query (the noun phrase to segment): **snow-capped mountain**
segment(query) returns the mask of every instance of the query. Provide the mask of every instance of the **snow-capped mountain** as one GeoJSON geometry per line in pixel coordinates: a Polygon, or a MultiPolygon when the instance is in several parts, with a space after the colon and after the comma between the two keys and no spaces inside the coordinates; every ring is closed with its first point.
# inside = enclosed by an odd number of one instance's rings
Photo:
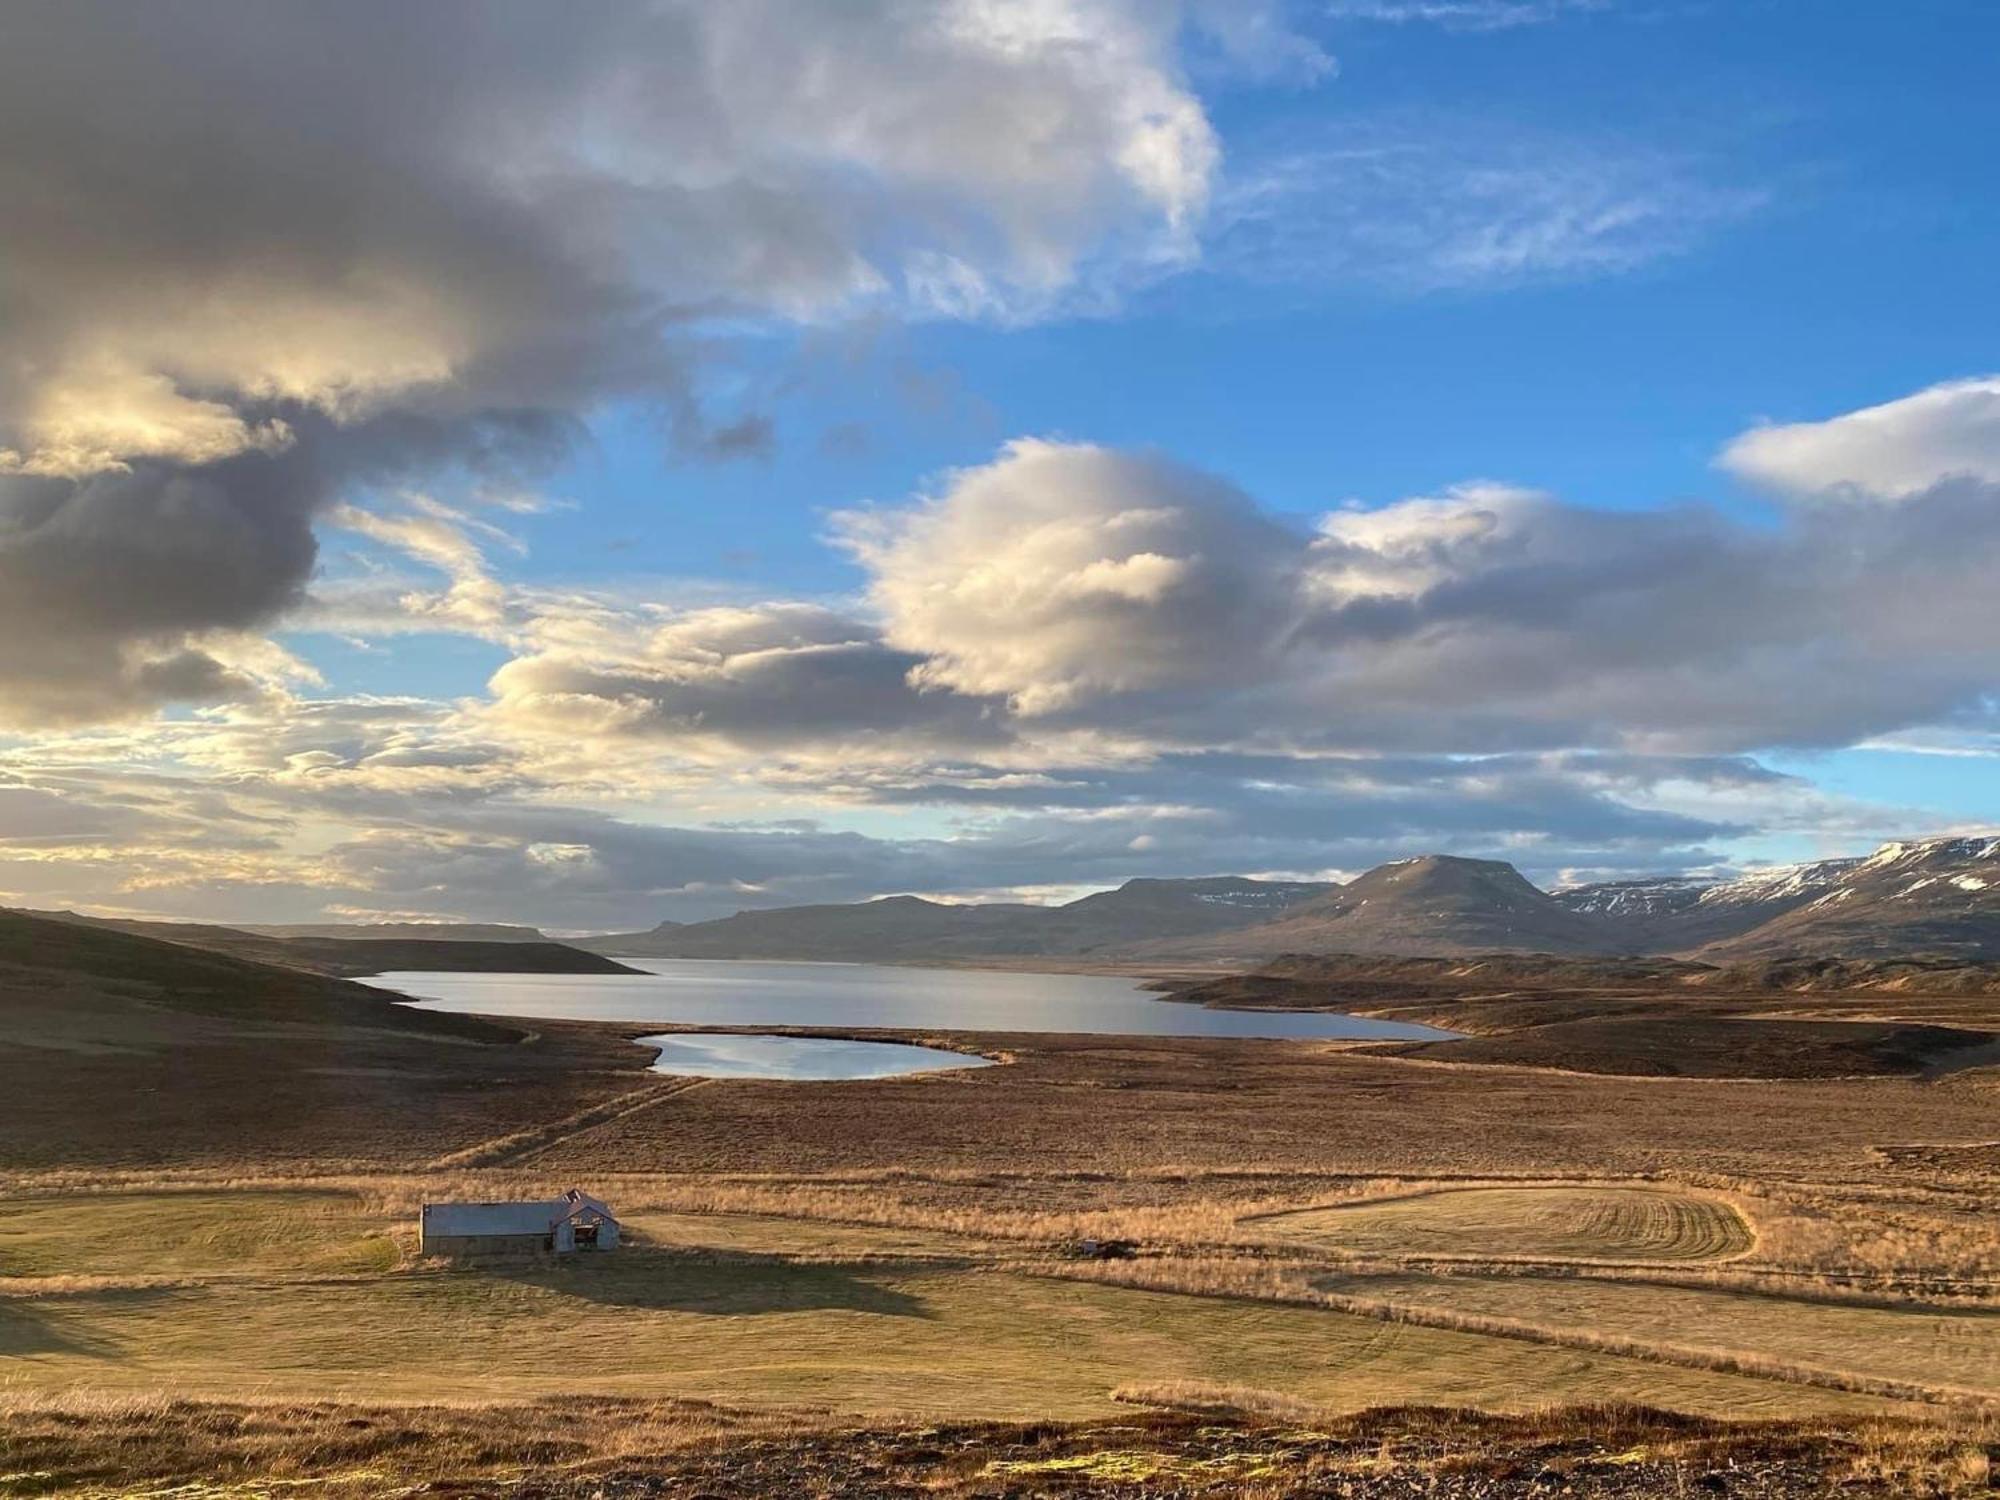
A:
{"type": "Polygon", "coordinates": [[[1651,918],[1688,910],[1719,886],[1714,878],[1695,876],[1670,876],[1595,883],[1571,887],[1551,893],[1554,900],[1575,913],[1617,918],[1651,918]]]}
{"type": "Polygon", "coordinates": [[[1846,866],[1783,914],[1731,939],[1716,942],[1703,951],[1726,956],[1759,956],[1782,953],[1846,956],[1929,953],[2000,958],[2000,836],[1949,837],[1886,844],[1864,860],[1840,862],[1846,866]]]}

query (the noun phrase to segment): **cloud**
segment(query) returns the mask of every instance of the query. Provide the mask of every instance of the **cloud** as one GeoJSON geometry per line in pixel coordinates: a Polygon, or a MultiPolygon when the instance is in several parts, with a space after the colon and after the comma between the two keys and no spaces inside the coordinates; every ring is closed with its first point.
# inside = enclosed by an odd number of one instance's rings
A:
{"type": "Polygon", "coordinates": [[[1547,24],[1575,15],[1607,11],[1613,8],[1613,0],[1329,0],[1325,12],[1333,20],[1397,24],[1426,23],[1457,31],[1490,32],[1547,24]]]}
{"type": "Polygon", "coordinates": [[[842,535],[871,575],[868,595],[891,645],[919,659],[910,680],[929,689],[1005,699],[1021,732],[1090,731],[1156,747],[1451,752],[1587,747],[1707,752],[1847,744],[1898,727],[1935,722],[1984,700],[2000,681],[2000,642],[1991,629],[1991,578],[2000,563],[2000,508],[1992,486],[1948,481],[1893,508],[1806,510],[1774,530],[1740,524],[1707,509],[1596,511],[1523,489],[1482,483],[1377,509],[1330,512],[1311,538],[1292,530],[1225,483],[1156,458],[1078,444],[1013,443],[988,467],[953,472],[940,491],[902,510],[846,518],[842,535]]]}
{"type": "Polygon", "coordinates": [[[526,3],[352,4],[275,0],[248,18],[173,4],[144,9],[83,0],[22,16],[0,52],[0,129],[15,147],[0,168],[9,250],[0,267],[0,628],[0,710],[11,723],[73,722],[270,690],[209,640],[264,629],[300,602],[317,554],[313,525],[341,497],[422,477],[514,477],[552,459],[606,400],[656,405],[687,451],[721,457],[761,451],[769,428],[754,415],[708,430],[698,381],[712,329],[809,323],[852,315],[1032,317],[1188,254],[1217,168],[1215,135],[1176,66],[1181,18],[1173,6],[1110,0],[1016,10],[983,5],[822,7],[794,0],[606,5],[580,15],[526,3]]]}
{"type": "Polygon", "coordinates": [[[1236,487],[1155,454],[1022,439],[984,465],[952,471],[906,505],[836,515],[833,535],[868,575],[859,605],[777,601],[696,610],[514,590],[501,606],[516,655],[494,677],[481,732],[536,742],[545,757],[667,758],[787,790],[866,799],[894,787],[977,803],[1006,778],[1145,765],[1163,755],[1386,756],[1606,751],[1700,756],[1847,745],[1987,714],[2000,686],[1989,581],[2000,566],[2000,486],[1951,478],[1894,506],[1792,507],[1776,525],[1746,524],[1702,506],[1598,511],[1517,486],[1482,481],[1372,509],[1337,508],[1309,528],[1271,514],[1236,487]]]}
{"type": "Polygon", "coordinates": [[[1845,494],[1889,500],[1909,500],[1953,480],[2000,487],[2000,375],[1945,382],[1902,398],[1826,420],[1754,428],[1727,445],[1719,460],[1723,467],[1759,485],[1801,498],[1845,494]]]}
{"type": "Polygon", "coordinates": [[[1301,540],[1225,482],[1150,455],[1123,453],[1091,445],[1024,440],[1010,444],[993,464],[950,474],[943,494],[901,511],[851,512],[837,518],[840,539],[870,572],[869,600],[886,620],[889,643],[916,654],[915,683],[958,693],[1005,696],[1021,715],[1038,716],[1100,694],[1211,684],[1272,647],[1285,626],[1286,573],[1302,556],[1301,540]]]}
{"type": "Polygon", "coordinates": [[[1514,857],[1538,873],[1573,867],[1648,868],[1659,859],[1709,858],[1704,842],[1733,826],[1698,813],[1645,807],[1645,789],[1668,780],[1731,788],[1756,774],[1732,763],[1497,758],[1308,763],[1236,757],[1172,757],[1146,768],[1055,777],[988,776],[996,801],[967,801],[949,824],[868,834],[767,815],[760,821],[640,822],[543,794],[574,790],[526,776],[504,747],[454,739],[451,724],[402,704],[325,704],[288,716],[283,754],[257,740],[250,722],[180,745],[180,764],[198,777],[94,764],[0,771],[0,900],[276,921],[337,912],[504,918],[597,928],[724,914],[735,909],[910,891],[987,897],[1045,885],[1053,872],[1072,884],[1108,884],[1136,875],[1225,869],[1306,874],[1358,869],[1422,846],[1514,857]],[[374,775],[398,743],[405,758],[458,761],[459,777],[430,781],[374,775]]]}
{"type": "Polygon", "coordinates": [[[514,658],[493,677],[493,717],[515,732],[536,731],[569,739],[657,740],[684,756],[728,760],[747,752],[778,751],[841,765],[887,753],[897,760],[999,746],[1008,737],[993,704],[953,693],[927,693],[912,679],[922,660],[885,643],[876,629],[819,605],[781,603],[672,614],[638,639],[602,638],[593,647],[559,646],[514,658]]]}
{"type": "Polygon", "coordinates": [[[1714,165],[1689,154],[1523,134],[1489,122],[1428,119],[1349,128],[1337,139],[1301,140],[1298,133],[1247,146],[1211,217],[1206,264],[1218,273],[1279,285],[1352,283],[1404,293],[1490,288],[1614,275],[1693,251],[1725,226],[1761,208],[1763,193],[1728,184],[1714,165]]]}

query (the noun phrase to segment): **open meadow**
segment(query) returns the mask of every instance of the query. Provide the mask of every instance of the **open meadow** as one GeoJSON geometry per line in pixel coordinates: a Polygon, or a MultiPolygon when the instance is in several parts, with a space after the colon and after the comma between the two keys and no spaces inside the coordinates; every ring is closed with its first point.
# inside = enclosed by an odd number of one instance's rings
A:
{"type": "MultiPolygon", "coordinates": [[[[1355,1414],[1382,1407],[1514,1415],[1580,1463],[1609,1463],[1598,1418],[1547,1414],[1607,1401],[1699,1422],[1761,1420],[1764,1458],[1809,1427],[1842,1474],[1965,1493],[2000,1412],[2000,1259],[1993,1150],[2000,1071],[1984,1066],[1780,1078],[1641,1076],[1447,1059],[1341,1042],[947,1033],[917,1039],[995,1058],[1000,1067],[857,1082],[691,1080],[649,1073],[631,1028],[411,1017],[365,989],[316,978],[261,1006],[259,971],[203,956],[175,975],[134,978],[131,949],[66,952],[57,1022],[35,1021],[36,970],[19,958],[0,988],[0,1018],[31,1043],[1,1052],[8,1146],[0,1238],[0,1494],[99,1486],[107,1495],[227,1469],[380,1488],[405,1470],[514,1489],[595,1474],[761,1443],[807,1470],[846,1462],[816,1434],[865,1432],[889,1454],[908,1425],[967,1424],[965,1493],[1007,1493],[1011,1462],[1056,1464],[1036,1481],[1142,1493],[1148,1468],[1116,1421],[1158,1423],[1146,1454],[1199,1443],[1156,1413],[1199,1409],[1230,1453],[1262,1452],[1273,1423],[1323,1434],[1314,1464],[1351,1465],[1355,1414]],[[556,1263],[454,1265],[419,1255],[415,1216],[423,1200],[544,1197],[574,1184],[614,1204],[627,1237],[616,1253],[556,1263]],[[456,1413],[488,1406],[524,1414],[472,1443],[456,1413]],[[164,1076],[191,1085],[179,1110],[159,1102],[164,1076]],[[1003,1423],[1086,1424],[1003,1439],[1003,1423]],[[1078,1253],[1107,1239],[1130,1247],[1113,1260],[1078,1253]],[[336,1437],[345,1421],[366,1423],[372,1446],[336,1437]]],[[[1923,1004],[1964,1027],[1988,1001],[1923,1004]]]]}

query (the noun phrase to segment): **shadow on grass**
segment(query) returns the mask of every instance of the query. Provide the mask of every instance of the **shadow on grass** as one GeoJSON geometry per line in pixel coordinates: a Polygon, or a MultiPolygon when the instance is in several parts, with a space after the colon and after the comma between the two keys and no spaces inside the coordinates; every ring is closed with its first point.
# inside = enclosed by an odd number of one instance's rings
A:
{"type": "Polygon", "coordinates": [[[0,1298],[0,1370],[8,1358],[48,1355],[65,1355],[101,1359],[115,1358],[119,1347],[101,1334],[66,1325],[66,1321],[50,1317],[44,1308],[30,1299],[0,1298]]]}
{"type": "Polygon", "coordinates": [[[770,1256],[682,1255],[628,1247],[607,1254],[489,1267],[489,1274],[602,1305],[726,1316],[740,1316],[835,1309],[888,1317],[927,1318],[933,1316],[920,1297],[882,1283],[879,1272],[840,1264],[801,1264],[770,1256]]]}

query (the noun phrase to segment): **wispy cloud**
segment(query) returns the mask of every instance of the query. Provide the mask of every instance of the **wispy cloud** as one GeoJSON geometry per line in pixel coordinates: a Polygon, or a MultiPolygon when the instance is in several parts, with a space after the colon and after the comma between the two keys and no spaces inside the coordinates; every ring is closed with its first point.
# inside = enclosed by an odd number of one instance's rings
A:
{"type": "Polygon", "coordinates": [[[1705,160],[1650,150],[1523,136],[1463,122],[1443,133],[1433,128],[1405,134],[1384,128],[1343,140],[1252,155],[1217,203],[1209,250],[1210,269],[1256,281],[1305,285],[1347,282],[1413,292],[1610,276],[1693,251],[1729,224],[1756,212],[1767,199],[1762,190],[1724,182],[1705,160]]]}
{"type": "Polygon", "coordinates": [[[1334,20],[1400,24],[1433,24],[1450,30],[1484,32],[1547,24],[1577,14],[1611,10],[1613,0],[1331,0],[1326,12],[1334,20]]]}

